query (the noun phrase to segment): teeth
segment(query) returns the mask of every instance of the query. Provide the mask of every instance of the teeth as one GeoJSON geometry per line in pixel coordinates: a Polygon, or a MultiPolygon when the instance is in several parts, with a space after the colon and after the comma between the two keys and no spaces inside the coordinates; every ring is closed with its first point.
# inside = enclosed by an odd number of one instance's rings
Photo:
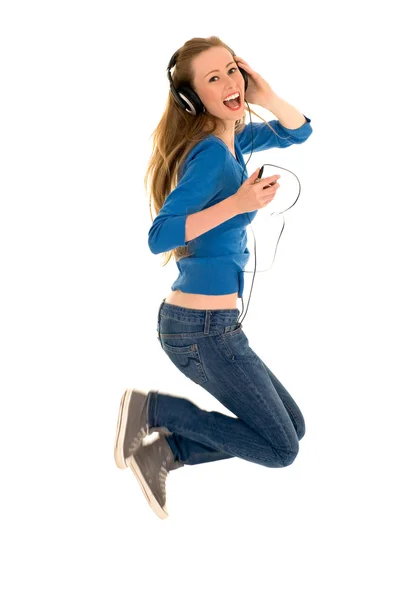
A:
{"type": "Polygon", "coordinates": [[[224,99],[224,102],[231,99],[237,98],[241,95],[238,93],[234,93],[236,94],[233,94],[224,99]]]}

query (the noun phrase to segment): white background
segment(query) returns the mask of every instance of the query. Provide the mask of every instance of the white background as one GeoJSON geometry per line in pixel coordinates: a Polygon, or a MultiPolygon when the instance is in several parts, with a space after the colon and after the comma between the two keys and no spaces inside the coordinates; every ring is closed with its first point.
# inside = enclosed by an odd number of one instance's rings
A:
{"type": "MultiPolygon", "coordinates": [[[[385,1],[370,9],[362,2],[320,3],[189,3],[80,2],[3,2],[0,10],[1,226],[1,493],[2,597],[54,599],[123,598],[257,598],[321,600],[398,599],[399,530],[397,481],[399,452],[398,204],[400,199],[398,175],[399,104],[395,18],[385,1]],[[168,93],[166,70],[171,55],[189,38],[218,35],[270,83],[275,92],[312,119],[313,134],[304,144],[253,154],[247,166],[249,174],[265,161],[293,170],[301,181],[302,193],[295,207],[285,214],[286,224],[272,269],[256,276],[244,329],[252,345],[293,396],[305,415],[307,430],[296,461],[286,469],[269,469],[237,458],[182,468],[167,478],[168,519],[162,521],[151,511],[133,474],[115,467],[113,445],[120,398],[126,387],[160,390],[187,397],[204,409],[230,414],[219,402],[176,370],[156,340],[157,310],[178,274],[174,262],[162,269],[162,255],[152,255],[147,245],[150,216],[143,180],[151,149],[151,135],[163,112],[168,93]]],[[[247,305],[253,275],[246,273],[244,301],[247,305]]],[[[276,118],[266,110],[252,106],[264,118],[276,118]]],[[[253,254],[253,233],[248,226],[248,248],[253,254]]]]}

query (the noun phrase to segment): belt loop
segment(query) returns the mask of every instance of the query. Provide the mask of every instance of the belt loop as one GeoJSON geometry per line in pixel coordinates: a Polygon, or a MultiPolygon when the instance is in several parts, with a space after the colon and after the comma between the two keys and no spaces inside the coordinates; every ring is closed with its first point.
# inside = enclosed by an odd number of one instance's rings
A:
{"type": "Polygon", "coordinates": [[[205,313],[205,319],[204,334],[209,334],[210,328],[210,320],[212,312],[210,310],[206,310],[205,313]]]}

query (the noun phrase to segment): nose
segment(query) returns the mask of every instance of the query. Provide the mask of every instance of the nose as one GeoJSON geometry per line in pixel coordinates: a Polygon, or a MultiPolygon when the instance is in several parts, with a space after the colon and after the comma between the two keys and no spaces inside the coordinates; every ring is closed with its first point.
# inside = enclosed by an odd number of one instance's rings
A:
{"type": "Polygon", "coordinates": [[[228,80],[230,81],[226,84],[224,89],[228,92],[233,90],[237,89],[237,85],[231,80],[228,80]]]}
{"type": "Polygon", "coordinates": [[[230,86],[225,88],[224,93],[224,97],[228,96],[229,95],[238,92],[236,91],[240,91],[238,88],[233,85],[230,86]]]}
{"type": "Polygon", "coordinates": [[[234,78],[232,78],[232,75],[226,75],[226,80],[224,89],[229,93],[229,91],[236,91],[238,87],[238,81],[234,81],[234,78]]]}

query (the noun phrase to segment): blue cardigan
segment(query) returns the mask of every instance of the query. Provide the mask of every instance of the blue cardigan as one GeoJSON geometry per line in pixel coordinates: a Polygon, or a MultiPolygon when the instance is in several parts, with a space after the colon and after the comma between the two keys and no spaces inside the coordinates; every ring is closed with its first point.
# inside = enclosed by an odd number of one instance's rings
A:
{"type": "Polygon", "coordinates": [[[304,115],[307,121],[297,129],[288,129],[275,120],[268,121],[279,135],[288,139],[279,138],[264,122],[248,123],[241,133],[235,133],[235,149],[236,159],[222,140],[211,133],[192,148],[181,165],[176,188],[168,195],[159,213],[154,220],[148,234],[148,244],[153,255],[171,250],[180,246],[187,246],[191,256],[182,258],[176,263],[179,271],[179,275],[170,289],[196,294],[220,295],[238,292],[238,298],[242,297],[244,285],[244,276],[243,271],[249,259],[246,227],[255,217],[258,211],[251,212],[237,215],[192,240],[185,242],[185,225],[188,215],[201,211],[223,200],[237,192],[241,184],[242,171],[244,167],[243,183],[249,176],[242,156],[251,152],[252,142],[251,125],[253,129],[253,151],[260,151],[275,147],[287,147],[293,144],[303,143],[312,134],[311,120],[304,115]]]}

